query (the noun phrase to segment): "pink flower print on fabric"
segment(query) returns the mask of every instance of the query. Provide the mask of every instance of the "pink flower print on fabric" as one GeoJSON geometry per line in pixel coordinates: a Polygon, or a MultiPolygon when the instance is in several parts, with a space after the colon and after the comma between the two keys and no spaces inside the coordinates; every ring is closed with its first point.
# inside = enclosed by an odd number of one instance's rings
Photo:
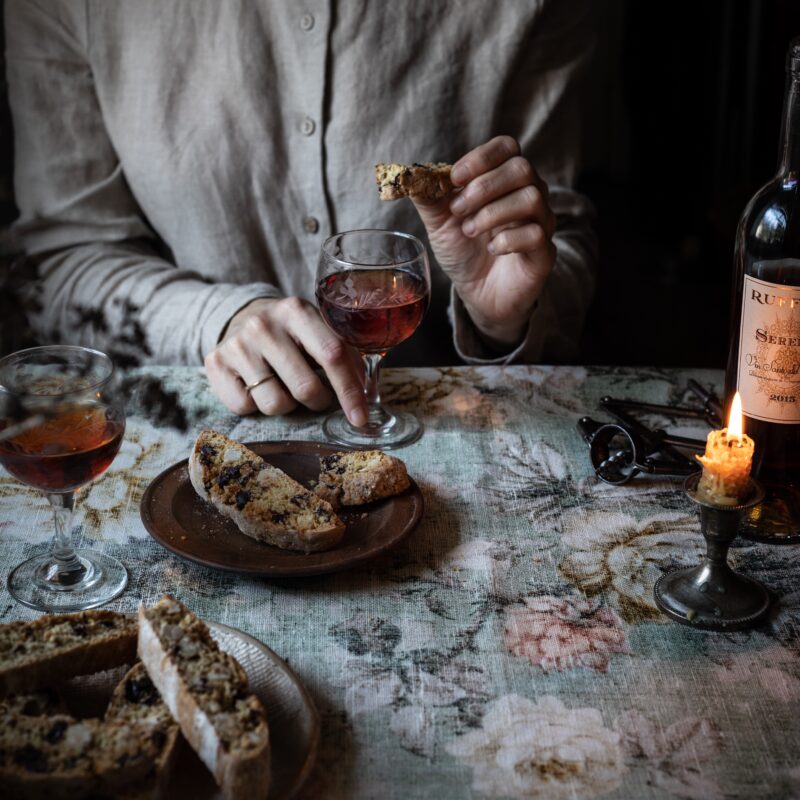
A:
{"type": "Polygon", "coordinates": [[[615,612],[597,602],[578,597],[560,597],[548,595],[524,598],[525,606],[511,609],[507,616],[504,632],[505,645],[511,654],[527,658],[531,664],[545,671],[561,671],[577,667],[603,672],[608,672],[611,655],[615,653],[630,653],[623,623],[615,612]]]}

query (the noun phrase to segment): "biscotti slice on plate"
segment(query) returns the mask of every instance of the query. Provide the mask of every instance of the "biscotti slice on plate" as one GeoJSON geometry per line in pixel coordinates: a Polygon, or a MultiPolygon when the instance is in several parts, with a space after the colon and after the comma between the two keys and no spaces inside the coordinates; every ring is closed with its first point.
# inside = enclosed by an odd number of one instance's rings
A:
{"type": "Polygon", "coordinates": [[[65,715],[31,717],[9,713],[0,719],[0,784],[5,798],[118,798],[149,784],[154,776],[159,745],[152,740],[147,730],[122,722],[109,723],[94,719],[77,720],[65,715]]]}
{"type": "Polygon", "coordinates": [[[137,663],[125,675],[115,689],[105,715],[105,720],[109,722],[125,722],[146,728],[153,743],[161,747],[156,757],[156,778],[155,795],[159,797],[166,796],[166,788],[177,752],[180,735],[180,730],[142,663],[137,663]]]}
{"type": "Polygon", "coordinates": [[[69,614],[47,615],[32,621],[17,621],[0,626],[0,696],[14,692],[23,692],[50,685],[74,676],[88,674],[131,663],[135,660],[137,625],[135,618],[105,610],[92,610],[69,614]]]}
{"type": "Polygon", "coordinates": [[[147,671],[186,739],[209,769],[226,798],[265,798],[270,778],[270,745],[265,711],[257,696],[248,693],[246,674],[235,659],[221,651],[211,636],[207,626],[182,604],[170,596],[165,596],[151,608],[140,608],[138,653],[147,671]]]}
{"type": "Polygon", "coordinates": [[[407,489],[410,485],[405,464],[399,459],[377,450],[334,453],[320,458],[321,471],[315,493],[327,500],[336,508],[341,505],[349,506],[360,505],[397,494],[407,489]]]}
{"type": "Polygon", "coordinates": [[[244,446],[217,432],[205,430],[199,434],[189,460],[189,477],[196,492],[223,514],[232,519],[243,533],[257,540],[283,548],[303,551],[307,553],[330,549],[340,542],[346,528],[328,503],[244,446]]]}
{"type": "Polygon", "coordinates": [[[426,163],[402,164],[376,164],[375,174],[381,200],[393,200],[408,197],[431,201],[437,200],[448,194],[453,188],[450,176],[452,165],[445,163],[426,163]]]}

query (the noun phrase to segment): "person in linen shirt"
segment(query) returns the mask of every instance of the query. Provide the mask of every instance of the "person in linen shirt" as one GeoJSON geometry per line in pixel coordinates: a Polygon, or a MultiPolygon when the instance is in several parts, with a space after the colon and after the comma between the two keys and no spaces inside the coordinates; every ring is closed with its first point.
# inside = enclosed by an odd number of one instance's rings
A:
{"type": "Polygon", "coordinates": [[[584,1],[422,0],[391,4],[361,0],[309,0],[298,4],[259,0],[141,0],[119,3],[91,0],[6,0],[7,75],[15,132],[15,185],[20,217],[15,226],[28,258],[37,267],[42,309],[31,320],[39,337],[112,349],[133,327],[143,335],[142,360],[159,363],[205,363],[212,389],[236,413],[286,414],[299,403],[318,411],[337,398],[355,425],[366,419],[358,359],[324,324],[312,302],[319,246],[331,232],[366,227],[397,229],[428,237],[433,255],[433,302],[426,321],[405,350],[405,360],[422,365],[442,356],[445,338],[467,364],[560,361],[575,358],[580,328],[593,288],[594,243],[588,201],[573,190],[579,130],[578,78],[593,42],[584,1]],[[459,191],[435,205],[379,202],[371,171],[377,161],[454,161],[453,179],[459,191]],[[274,372],[277,376],[248,393],[245,387],[274,372]]]}

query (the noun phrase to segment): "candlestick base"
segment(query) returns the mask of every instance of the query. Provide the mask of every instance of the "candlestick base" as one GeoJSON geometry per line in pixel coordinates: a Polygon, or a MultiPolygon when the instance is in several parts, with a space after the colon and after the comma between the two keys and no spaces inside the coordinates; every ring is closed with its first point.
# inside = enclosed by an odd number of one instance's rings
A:
{"type": "Polygon", "coordinates": [[[733,571],[727,563],[728,550],[747,511],[760,503],[764,496],[764,489],[754,480],[750,478],[745,501],[735,506],[716,505],[697,495],[696,490],[700,476],[696,474],[688,477],[683,485],[687,495],[699,508],[701,529],[707,545],[707,554],[699,566],[667,573],[658,580],[654,588],[654,599],[659,609],[676,621],[699,629],[719,631],[738,630],[752,627],[764,617],[770,605],[770,595],[764,586],[756,581],[733,571]]]}

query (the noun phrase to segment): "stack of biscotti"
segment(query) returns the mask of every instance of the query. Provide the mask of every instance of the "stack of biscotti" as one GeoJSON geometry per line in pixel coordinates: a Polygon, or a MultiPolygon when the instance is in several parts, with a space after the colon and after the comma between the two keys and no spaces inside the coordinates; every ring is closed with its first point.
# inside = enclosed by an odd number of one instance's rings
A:
{"type": "Polygon", "coordinates": [[[196,492],[224,515],[232,519],[243,533],[257,540],[283,548],[303,551],[307,553],[330,549],[340,542],[346,528],[328,503],[244,446],[217,432],[205,430],[199,434],[189,459],[189,477],[196,492]]]}
{"type": "Polygon", "coordinates": [[[30,622],[18,621],[0,626],[0,697],[9,694],[29,691],[48,686],[74,676],[93,673],[135,661],[137,624],[134,618],[110,611],[93,610],[73,614],[47,615],[30,622]]]}
{"type": "Polygon", "coordinates": [[[270,745],[265,711],[258,698],[248,692],[246,674],[235,659],[221,651],[204,623],[173,597],[166,595],[151,608],[140,608],[138,652],[143,664],[173,717],[180,726],[183,735],[212,773],[226,798],[262,798],[266,796],[270,780],[270,745]]]}
{"type": "Polygon", "coordinates": [[[320,474],[315,492],[330,503],[333,507],[361,505],[401,493],[411,486],[405,465],[400,459],[386,454],[379,450],[334,453],[320,458],[320,474]]]}
{"type": "Polygon", "coordinates": [[[168,743],[174,747],[175,733],[170,741],[167,735],[120,712],[105,721],[94,719],[79,720],[70,716],[55,686],[71,677],[95,673],[134,662],[138,629],[136,619],[108,611],[94,610],[72,614],[48,615],[29,622],[13,622],[0,627],[0,785],[15,797],[152,797],[153,786],[160,786],[168,743]]]}

